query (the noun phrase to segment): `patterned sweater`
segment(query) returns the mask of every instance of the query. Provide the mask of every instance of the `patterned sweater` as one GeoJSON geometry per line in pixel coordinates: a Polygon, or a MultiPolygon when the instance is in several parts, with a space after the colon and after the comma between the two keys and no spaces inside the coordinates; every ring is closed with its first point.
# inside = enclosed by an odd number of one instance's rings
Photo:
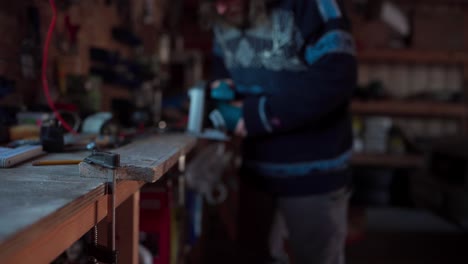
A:
{"type": "Polygon", "coordinates": [[[345,186],[350,180],[349,163],[352,140],[351,122],[349,110],[349,101],[356,84],[356,66],[354,42],[349,32],[349,23],[343,11],[341,2],[334,0],[279,0],[272,8],[267,22],[253,28],[243,30],[230,27],[217,26],[214,30],[214,60],[213,75],[215,79],[232,78],[239,93],[244,94],[243,115],[249,136],[243,141],[243,166],[245,174],[265,189],[278,195],[305,195],[329,192],[345,186]]]}

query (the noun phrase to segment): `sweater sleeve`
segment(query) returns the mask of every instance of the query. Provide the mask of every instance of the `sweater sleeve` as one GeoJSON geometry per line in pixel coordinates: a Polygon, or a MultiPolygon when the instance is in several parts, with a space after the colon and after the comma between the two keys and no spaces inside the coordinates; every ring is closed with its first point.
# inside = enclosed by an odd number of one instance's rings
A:
{"type": "Polygon", "coordinates": [[[301,72],[286,71],[273,75],[270,81],[271,86],[280,88],[276,94],[268,96],[253,96],[249,97],[244,100],[243,110],[246,127],[249,136],[259,136],[271,133],[280,133],[292,130],[319,122],[340,107],[344,105],[348,104],[356,84],[356,63],[355,58],[346,54],[332,54],[322,58],[308,69],[307,71],[301,72]]]}

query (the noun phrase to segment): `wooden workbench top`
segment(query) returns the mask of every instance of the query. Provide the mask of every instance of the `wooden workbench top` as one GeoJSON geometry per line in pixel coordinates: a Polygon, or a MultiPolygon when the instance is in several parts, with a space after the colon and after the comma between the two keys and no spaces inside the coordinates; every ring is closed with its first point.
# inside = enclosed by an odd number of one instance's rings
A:
{"type": "MultiPolygon", "coordinates": [[[[50,166],[33,166],[30,160],[16,167],[7,169],[0,169],[0,263],[45,263],[52,260],[79,238],[93,226],[107,215],[107,203],[103,179],[80,177],[78,166],[74,165],[50,166]]],[[[119,181],[117,188],[117,205],[137,191],[146,182],[152,182],[156,180],[178,161],[179,156],[189,152],[195,144],[195,138],[182,134],[169,134],[156,136],[129,144],[118,150],[121,155],[122,165],[131,168],[141,168],[150,167],[153,172],[152,178],[147,178],[148,174],[143,170],[145,177],[134,176],[133,179],[141,179],[141,181],[119,181]]],[[[38,159],[44,160],[63,159],[82,159],[91,153],[78,151],[77,153],[49,154],[38,159]]],[[[138,174],[138,170],[126,169],[124,179],[132,178],[131,172],[138,174]]]]}
{"type": "MultiPolygon", "coordinates": [[[[112,152],[120,154],[120,166],[116,170],[117,179],[126,180],[135,180],[147,182],[155,182],[175,164],[178,162],[179,157],[189,152],[195,146],[196,138],[185,135],[177,134],[171,134],[173,135],[156,136],[137,141],[112,151],[112,152]]],[[[101,177],[111,170],[103,167],[82,162],[79,166],[80,175],[84,177],[101,177]]]]}

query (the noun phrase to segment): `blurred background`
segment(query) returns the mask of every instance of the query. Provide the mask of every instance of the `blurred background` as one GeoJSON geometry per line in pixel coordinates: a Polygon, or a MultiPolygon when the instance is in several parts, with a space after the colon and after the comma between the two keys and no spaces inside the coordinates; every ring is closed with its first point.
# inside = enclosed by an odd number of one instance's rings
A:
{"type": "MultiPolygon", "coordinates": [[[[347,249],[348,263],[468,263],[467,242],[468,212],[468,107],[466,94],[468,82],[468,0],[416,0],[410,1],[346,0],[358,49],[359,84],[352,101],[354,144],[353,170],[354,188],[350,211],[347,249]]],[[[94,130],[93,124],[98,123],[98,132],[105,135],[133,135],[154,129],[166,131],[184,131],[187,125],[189,102],[187,91],[201,80],[210,79],[211,32],[204,27],[197,0],[57,0],[57,19],[48,55],[49,66],[46,70],[49,86],[50,98],[72,127],[94,130]]],[[[151,253],[153,263],[229,263],[232,255],[236,198],[236,185],[233,167],[226,169],[223,178],[230,191],[226,199],[212,204],[195,191],[188,191],[185,206],[176,209],[171,203],[179,194],[170,191],[166,183],[147,185],[141,195],[141,242],[151,253]],[[156,207],[150,204],[156,200],[160,204],[156,207]]],[[[0,145],[21,144],[21,140],[37,138],[44,120],[52,115],[41,82],[42,52],[52,14],[49,2],[44,0],[2,1],[0,6],[0,145]]]]}

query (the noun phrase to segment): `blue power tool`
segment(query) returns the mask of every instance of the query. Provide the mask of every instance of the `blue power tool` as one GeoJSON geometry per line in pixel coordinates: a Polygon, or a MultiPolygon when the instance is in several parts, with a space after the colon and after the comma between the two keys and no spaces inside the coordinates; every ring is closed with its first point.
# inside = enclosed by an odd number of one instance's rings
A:
{"type": "Polygon", "coordinates": [[[211,89],[211,93],[210,95],[213,100],[215,100],[215,105],[216,109],[222,117],[225,126],[228,131],[234,131],[236,126],[238,122],[242,116],[242,108],[234,106],[229,103],[236,99],[240,99],[236,92],[227,82],[221,81],[218,87],[211,89]]]}

